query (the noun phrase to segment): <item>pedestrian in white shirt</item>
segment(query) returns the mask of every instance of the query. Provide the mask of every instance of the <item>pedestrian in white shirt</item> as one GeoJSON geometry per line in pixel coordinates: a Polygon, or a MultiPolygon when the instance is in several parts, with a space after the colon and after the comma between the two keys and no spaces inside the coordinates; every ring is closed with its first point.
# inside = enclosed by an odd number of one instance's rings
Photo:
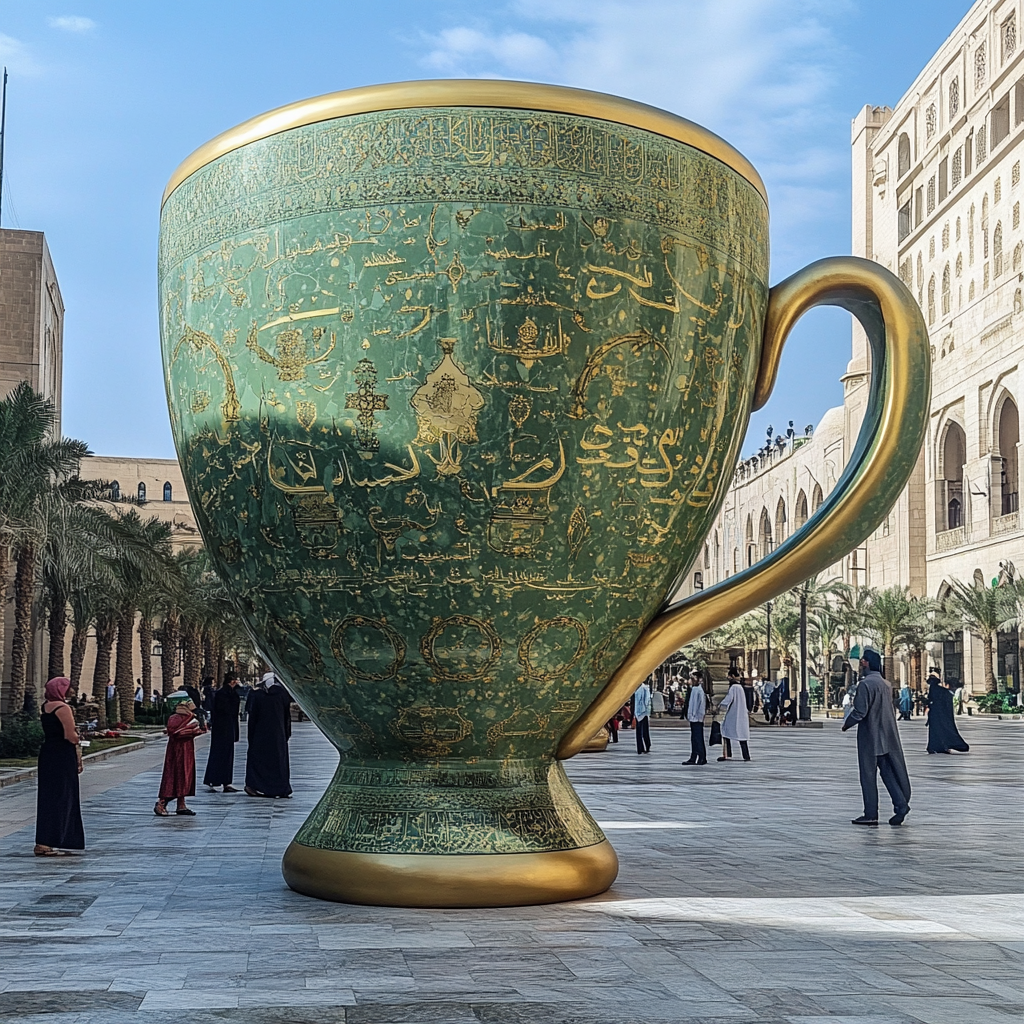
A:
{"type": "Polygon", "coordinates": [[[666,707],[664,693],[660,690],[654,690],[652,693],[652,716],[660,718],[665,713],[666,707]]]}
{"type": "Polygon", "coordinates": [[[651,691],[646,680],[634,694],[634,712],[637,751],[638,755],[650,752],[651,744],[650,738],[649,721],[652,705],[651,691]]]}
{"type": "Polygon", "coordinates": [[[707,765],[707,754],[704,736],[704,720],[707,708],[706,696],[699,676],[695,671],[691,676],[691,682],[689,695],[686,707],[686,717],[690,725],[691,741],[691,752],[690,759],[682,764],[691,765],[707,765]]]}
{"type": "Polygon", "coordinates": [[[717,761],[725,761],[731,759],[732,755],[731,741],[738,741],[744,762],[750,760],[748,745],[749,737],[749,717],[745,691],[738,680],[733,682],[725,696],[720,703],[718,710],[726,712],[722,725],[724,752],[717,761]]]}

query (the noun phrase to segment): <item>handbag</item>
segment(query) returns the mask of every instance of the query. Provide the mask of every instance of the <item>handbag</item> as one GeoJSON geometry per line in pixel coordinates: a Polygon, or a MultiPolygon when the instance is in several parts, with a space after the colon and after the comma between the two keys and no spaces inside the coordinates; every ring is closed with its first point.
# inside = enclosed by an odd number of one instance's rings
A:
{"type": "Polygon", "coordinates": [[[713,718],[710,731],[709,745],[713,746],[722,744],[722,736],[720,723],[717,720],[717,718],[713,718]]]}

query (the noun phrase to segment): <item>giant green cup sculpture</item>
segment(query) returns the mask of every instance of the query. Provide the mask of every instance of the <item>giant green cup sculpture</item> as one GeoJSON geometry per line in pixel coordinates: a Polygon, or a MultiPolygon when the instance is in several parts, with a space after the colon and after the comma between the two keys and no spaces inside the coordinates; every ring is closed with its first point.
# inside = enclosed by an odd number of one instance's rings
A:
{"type": "Polygon", "coordinates": [[[169,183],[162,210],[159,268],[162,345],[171,422],[183,471],[207,550],[259,647],[341,756],[337,773],[284,856],[284,877],[295,890],[325,899],[412,906],[498,906],[578,898],[606,890],[618,869],[614,852],[568,782],[559,761],[579,750],[643,677],[672,650],[836,561],[883,520],[910,474],[923,434],[930,381],[925,327],[909,292],[886,270],[853,258],[823,260],[768,291],[768,209],[762,181],[744,157],[707,130],[663,111],[606,95],[525,83],[446,81],[371,87],[300,102],[254,119],[212,141],[187,159],[169,183]],[[782,344],[797,316],[820,302],[846,306],[862,321],[872,344],[872,384],[860,440],[843,478],[808,524],[761,563],[674,607],[665,605],[703,542],[726,492],[750,413],[770,394],[782,344]]]}

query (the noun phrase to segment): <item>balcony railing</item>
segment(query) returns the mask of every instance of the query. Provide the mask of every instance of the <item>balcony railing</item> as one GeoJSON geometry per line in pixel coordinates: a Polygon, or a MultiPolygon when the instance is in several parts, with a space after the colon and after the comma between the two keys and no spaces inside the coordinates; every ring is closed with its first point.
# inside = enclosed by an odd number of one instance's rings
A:
{"type": "Polygon", "coordinates": [[[964,545],[967,540],[965,527],[961,526],[956,528],[940,532],[936,536],[936,550],[939,552],[949,551],[964,545]]]}
{"type": "Polygon", "coordinates": [[[1019,528],[1019,512],[1015,511],[1008,514],[993,518],[992,523],[992,536],[1000,536],[1012,533],[1017,532],[1019,528]]]}

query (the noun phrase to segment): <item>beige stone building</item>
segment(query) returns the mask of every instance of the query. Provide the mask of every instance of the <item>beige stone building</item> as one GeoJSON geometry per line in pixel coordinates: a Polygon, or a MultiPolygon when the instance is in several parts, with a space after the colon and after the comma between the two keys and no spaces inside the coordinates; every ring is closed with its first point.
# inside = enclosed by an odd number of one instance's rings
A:
{"type": "MultiPolygon", "coordinates": [[[[917,297],[931,334],[933,377],[929,430],[915,473],[884,525],[828,573],[862,587],[909,586],[914,594],[943,598],[949,579],[992,581],[1008,561],[1024,570],[1024,534],[1018,506],[1023,458],[1018,413],[1024,394],[1024,228],[1022,224],[1024,141],[1024,49],[1020,41],[1022,0],[978,0],[894,108],[865,106],[852,123],[853,210],[852,251],[896,272],[917,297]]],[[[693,567],[704,587],[750,564],[801,524],[835,483],[852,448],[863,417],[869,369],[866,337],[855,324],[842,406],[828,411],[811,439],[793,437],[740,467],[700,564],[693,567]]],[[[982,690],[983,671],[981,641],[964,632],[935,647],[931,656],[942,661],[947,675],[982,690]]],[[[1000,633],[995,671],[1011,686],[1020,684],[1018,635],[1000,633]]]]}

